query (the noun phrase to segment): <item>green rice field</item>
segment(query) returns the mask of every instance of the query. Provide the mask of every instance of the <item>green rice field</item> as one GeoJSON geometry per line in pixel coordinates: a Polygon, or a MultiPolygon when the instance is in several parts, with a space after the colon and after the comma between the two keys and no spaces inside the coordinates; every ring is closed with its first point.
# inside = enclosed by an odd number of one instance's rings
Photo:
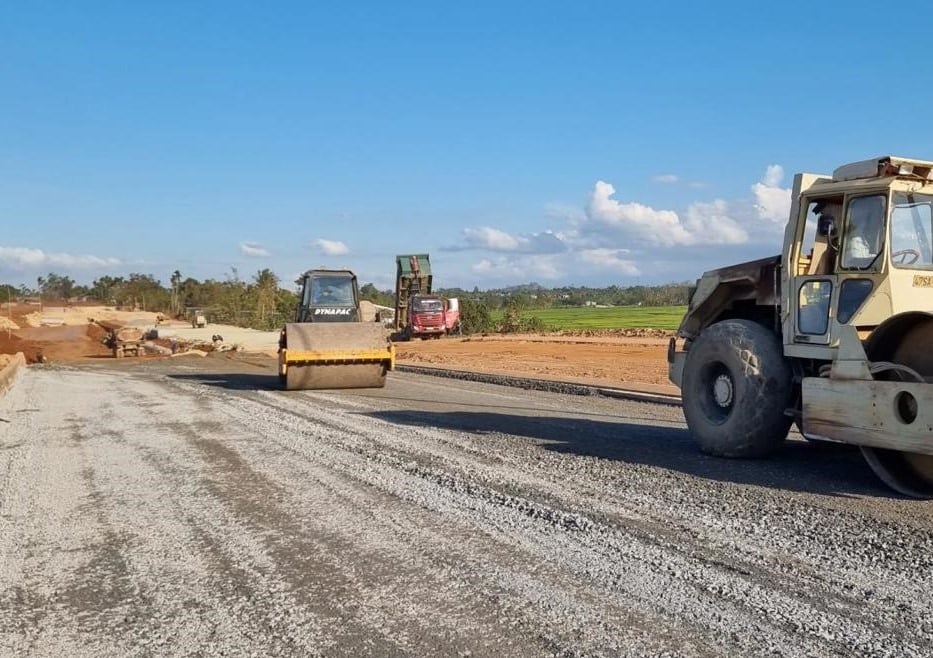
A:
{"type": "MultiPolygon", "coordinates": [[[[686,306],[662,306],[660,307],[614,307],[606,308],[584,307],[572,307],[545,309],[530,309],[522,312],[523,317],[539,317],[549,330],[608,329],[647,328],[671,330],[677,329],[686,310],[686,306]]],[[[503,311],[492,313],[495,322],[503,318],[503,311]]]]}

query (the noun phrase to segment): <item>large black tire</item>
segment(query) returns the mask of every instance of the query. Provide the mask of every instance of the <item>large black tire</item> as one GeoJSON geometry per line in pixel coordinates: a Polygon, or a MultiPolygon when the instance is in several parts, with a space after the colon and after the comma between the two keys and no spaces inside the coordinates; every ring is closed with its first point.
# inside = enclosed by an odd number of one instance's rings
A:
{"type": "Polygon", "coordinates": [[[710,326],[693,341],[687,354],[682,383],[683,410],[688,426],[703,452],[722,457],[762,457],[776,450],[786,438],[793,419],[784,413],[794,402],[793,372],[777,335],[761,325],[747,320],[725,320],[710,326]]]}

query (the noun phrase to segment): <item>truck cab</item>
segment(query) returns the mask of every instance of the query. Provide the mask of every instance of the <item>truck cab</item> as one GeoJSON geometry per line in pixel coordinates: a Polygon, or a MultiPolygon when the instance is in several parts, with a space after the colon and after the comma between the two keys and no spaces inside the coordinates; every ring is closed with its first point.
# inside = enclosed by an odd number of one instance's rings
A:
{"type": "Polygon", "coordinates": [[[407,330],[408,337],[433,338],[438,338],[459,329],[459,304],[456,298],[450,299],[435,295],[415,295],[410,298],[409,313],[409,322],[407,330]]]}
{"type": "Polygon", "coordinates": [[[410,337],[419,337],[423,339],[442,336],[446,333],[445,312],[445,304],[443,299],[434,295],[415,295],[410,298],[408,333],[410,337]]]}

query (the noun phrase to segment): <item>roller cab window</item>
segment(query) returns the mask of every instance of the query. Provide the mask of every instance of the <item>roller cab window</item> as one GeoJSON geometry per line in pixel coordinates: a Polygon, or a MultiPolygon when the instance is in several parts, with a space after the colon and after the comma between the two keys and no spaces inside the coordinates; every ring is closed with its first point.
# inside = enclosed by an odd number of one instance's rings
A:
{"type": "Polygon", "coordinates": [[[311,305],[339,305],[350,306],[354,305],[353,294],[353,280],[349,277],[320,277],[313,279],[310,287],[311,305]]]}
{"type": "Polygon", "coordinates": [[[880,258],[884,245],[886,198],[883,194],[852,198],[849,202],[846,213],[843,237],[841,260],[841,268],[847,270],[876,270],[880,269],[882,259],[880,258]]]}
{"type": "Polygon", "coordinates": [[[933,270],[933,246],[931,246],[931,236],[933,232],[933,196],[929,195],[895,192],[892,199],[891,226],[891,248],[890,259],[894,267],[908,269],[933,270]]]}

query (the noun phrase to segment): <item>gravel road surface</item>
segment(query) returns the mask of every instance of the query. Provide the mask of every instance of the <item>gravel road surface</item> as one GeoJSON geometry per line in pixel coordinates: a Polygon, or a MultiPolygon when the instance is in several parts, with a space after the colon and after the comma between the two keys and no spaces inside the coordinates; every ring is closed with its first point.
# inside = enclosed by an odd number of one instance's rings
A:
{"type": "Polygon", "coordinates": [[[279,392],[268,363],[210,359],[30,368],[0,403],[0,655],[7,656],[427,656],[933,656],[933,504],[900,499],[883,489],[851,449],[792,440],[777,459],[740,463],[702,457],[691,444],[677,407],[535,391],[393,372],[385,389],[338,392],[279,392]]]}

